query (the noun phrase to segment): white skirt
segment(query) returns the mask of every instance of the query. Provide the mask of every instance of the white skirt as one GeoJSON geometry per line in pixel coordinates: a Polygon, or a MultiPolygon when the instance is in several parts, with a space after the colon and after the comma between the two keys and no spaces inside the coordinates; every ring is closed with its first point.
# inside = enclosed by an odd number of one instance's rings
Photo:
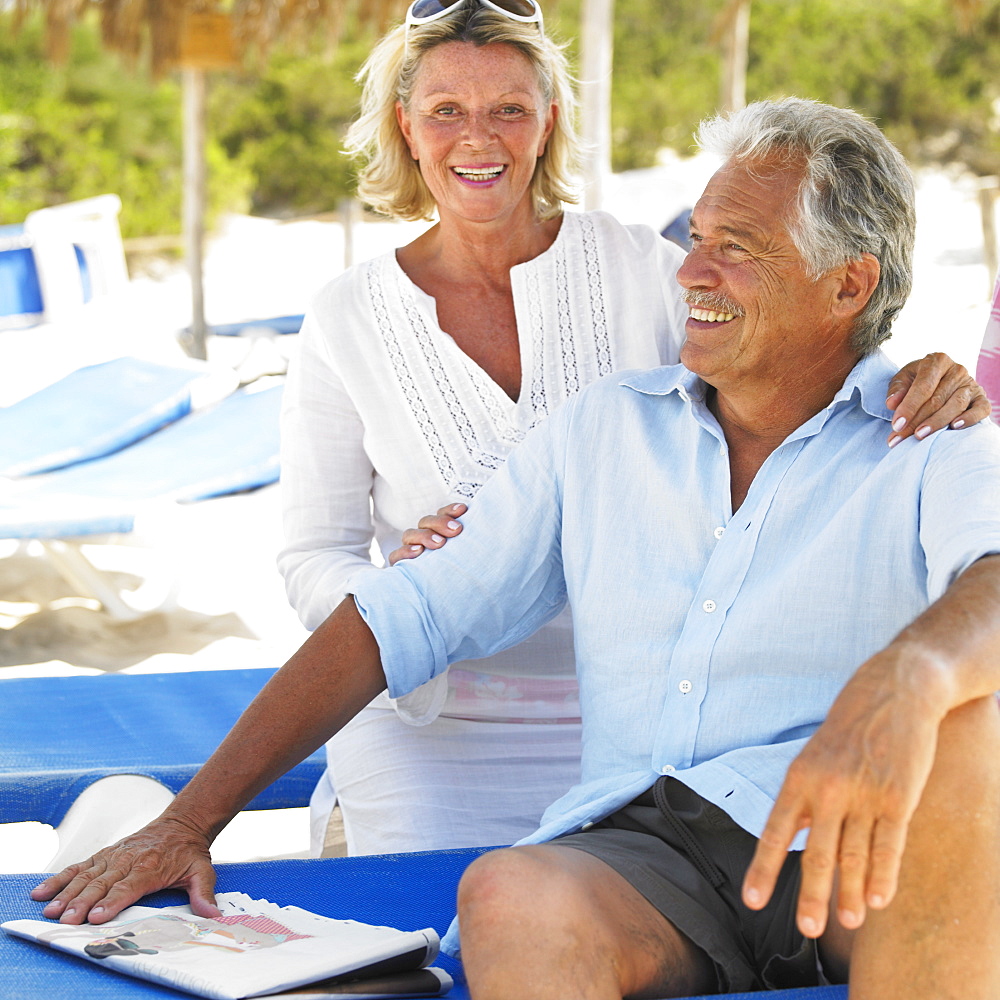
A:
{"type": "Polygon", "coordinates": [[[349,855],[407,852],[510,844],[536,829],[544,809],[579,780],[581,749],[580,723],[520,723],[473,721],[443,717],[417,728],[402,722],[391,708],[367,707],[327,744],[327,767],[311,799],[311,839],[313,856],[320,856],[333,805],[340,803],[349,855]]]}

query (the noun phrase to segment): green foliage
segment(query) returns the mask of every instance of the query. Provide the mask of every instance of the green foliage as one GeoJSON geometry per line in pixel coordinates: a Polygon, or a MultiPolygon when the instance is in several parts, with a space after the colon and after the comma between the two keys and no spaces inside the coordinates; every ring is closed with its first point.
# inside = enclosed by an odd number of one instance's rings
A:
{"type": "MultiPolygon", "coordinates": [[[[174,79],[152,84],[143,74],[126,70],[115,57],[101,50],[95,25],[85,24],[75,30],[71,58],[65,67],[53,67],[45,61],[40,24],[30,23],[14,38],[7,17],[0,17],[0,223],[20,222],[34,209],[113,191],[123,199],[121,225],[124,236],[179,232],[181,196],[181,90],[174,79]]],[[[209,141],[207,154],[211,169],[208,200],[212,211],[246,207],[249,177],[239,161],[223,154],[217,142],[209,141]]]]}
{"type": "MultiPolygon", "coordinates": [[[[1000,97],[1000,0],[985,0],[971,32],[961,30],[952,0],[793,0],[752,0],[746,100],[795,95],[853,108],[874,118],[915,162],[960,162],[982,175],[1000,172],[1000,133],[997,122],[1000,97]]],[[[648,166],[663,145],[685,152],[698,121],[717,110],[721,75],[720,48],[712,42],[714,22],[727,0],[617,0],[613,105],[614,168],[648,166]]]]}
{"type": "MultiPolygon", "coordinates": [[[[915,162],[960,162],[982,175],[1000,172],[1000,0],[984,0],[972,32],[959,30],[953,0],[752,0],[747,99],[793,94],[853,107],[873,117],[915,162]]],[[[51,67],[43,57],[40,24],[30,22],[15,39],[8,14],[0,13],[0,223],[20,221],[34,208],[112,190],[123,199],[122,227],[127,235],[177,232],[180,226],[181,148],[181,97],[176,78],[155,83],[102,51],[94,23],[78,27],[67,67],[51,67]]],[[[358,93],[353,77],[373,40],[353,24],[332,59],[320,51],[277,50],[260,70],[210,75],[208,134],[210,211],[247,210],[280,216],[331,211],[353,187],[353,166],[340,149],[344,132],[357,107],[358,93]]],[[[720,81],[720,49],[712,40],[715,21],[726,0],[616,0],[613,93],[613,166],[618,170],[650,165],[663,147],[689,152],[696,122],[716,110],[720,81]]],[[[546,20],[554,35],[568,42],[571,59],[577,58],[581,0],[561,0],[546,20]]]]}
{"type": "Polygon", "coordinates": [[[873,4],[865,0],[754,0],[751,24],[751,50],[748,77],[748,100],[791,94],[855,108],[873,118],[914,162],[961,162],[980,175],[1000,172],[1000,134],[997,127],[996,101],[1000,100],[1000,1],[987,0],[971,31],[963,32],[956,23],[955,4],[947,0],[897,0],[893,3],[873,4]]]}
{"type": "Polygon", "coordinates": [[[352,78],[367,52],[366,41],[344,41],[329,60],[321,51],[304,55],[286,51],[276,51],[258,77],[242,75],[219,80],[213,85],[210,103],[210,130],[230,157],[242,161],[252,176],[252,210],[266,214],[279,215],[320,213],[336,208],[337,202],[351,191],[355,182],[352,162],[342,151],[343,134],[357,111],[359,92],[352,78]]]}

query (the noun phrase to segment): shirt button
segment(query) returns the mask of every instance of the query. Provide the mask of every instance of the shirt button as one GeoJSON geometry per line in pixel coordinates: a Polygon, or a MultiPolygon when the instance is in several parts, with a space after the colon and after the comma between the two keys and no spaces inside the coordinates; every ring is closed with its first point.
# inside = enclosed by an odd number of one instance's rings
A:
{"type": "Polygon", "coordinates": [[[678,689],[682,694],[686,694],[691,692],[693,688],[693,683],[689,680],[682,680],[678,685],[678,689]]]}
{"type": "Polygon", "coordinates": [[[717,605],[715,601],[709,599],[709,600],[704,601],[702,606],[704,611],[707,613],[711,613],[715,611],[717,607],[717,605]]]}
{"type": "Polygon", "coordinates": [[[673,766],[668,764],[661,767],[661,774],[669,774],[674,773],[677,769],[673,766]]]}
{"type": "Polygon", "coordinates": [[[725,532],[725,528],[721,526],[715,528],[713,532],[714,536],[717,540],[722,538],[725,532]]]}

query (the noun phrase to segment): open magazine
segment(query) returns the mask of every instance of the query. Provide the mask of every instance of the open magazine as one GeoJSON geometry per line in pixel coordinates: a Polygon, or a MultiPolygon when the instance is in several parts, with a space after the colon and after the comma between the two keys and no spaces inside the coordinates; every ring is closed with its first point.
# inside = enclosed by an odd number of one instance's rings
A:
{"type": "Polygon", "coordinates": [[[218,894],[216,902],[223,914],[217,918],[197,917],[188,906],[157,908],[132,905],[114,920],[102,924],[65,925],[43,920],[11,920],[0,925],[4,931],[80,957],[108,969],[217,1000],[230,1000],[276,994],[303,1000],[313,996],[329,1000],[336,997],[364,998],[441,996],[453,985],[445,971],[428,967],[438,954],[439,935],[431,928],[406,933],[398,929],[324,917],[293,906],[281,906],[234,892],[218,894]]]}

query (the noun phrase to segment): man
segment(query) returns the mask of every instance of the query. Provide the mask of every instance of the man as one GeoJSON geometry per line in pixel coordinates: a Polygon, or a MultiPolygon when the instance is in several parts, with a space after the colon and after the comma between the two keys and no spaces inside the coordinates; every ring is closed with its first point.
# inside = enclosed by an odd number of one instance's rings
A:
{"type": "Polygon", "coordinates": [[[149,828],[39,886],[48,916],[101,921],[156,886],[185,885],[197,913],[212,913],[208,844],[245,801],[322,741],[388,683],[392,696],[412,689],[456,660],[483,655],[524,638],[570,600],[574,610],[584,726],[582,781],[549,809],[530,844],[488,854],[469,867],[458,893],[463,958],[475,998],[672,996],[848,979],[860,999],[991,997],[1000,978],[1000,717],[992,694],[1000,684],[1000,453],[992,428],[884,449],[889,418],[880,389],[893,369],[876,351],[907,295],[913,230],[912,188],[904,163],[879,131],[852,112],[791,100],[756,106],[703,127],[702,141],[725,159],[691,215],[693,249],[679,274],[692,306],[681,367],[611,377],[582,393],[531,435],[481,493],[460,537],[441,552],[367,580],[286,665],[183,794],[149,828]]]}

